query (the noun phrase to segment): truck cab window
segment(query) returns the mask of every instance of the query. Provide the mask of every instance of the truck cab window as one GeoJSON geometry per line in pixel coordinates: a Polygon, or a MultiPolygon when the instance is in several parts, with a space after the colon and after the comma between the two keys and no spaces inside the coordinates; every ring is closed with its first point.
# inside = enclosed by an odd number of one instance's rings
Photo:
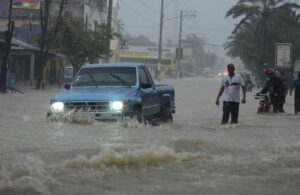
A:
{"type": "Polygon", "coordinates": [[[154,83],[155,82],[153,82],[151,74],[148,68],[146,68],[144,69],[149,82],[150,82],[153,87],[154,83]]]}
{"type": "Polygon", "coordinates": [[[140,68],[142,69],[139,69],[140,75],[140,83],[141,87],[145,89],[153,87],[152,86],[152,84],[147,75],[144,68],[140,68]]]}

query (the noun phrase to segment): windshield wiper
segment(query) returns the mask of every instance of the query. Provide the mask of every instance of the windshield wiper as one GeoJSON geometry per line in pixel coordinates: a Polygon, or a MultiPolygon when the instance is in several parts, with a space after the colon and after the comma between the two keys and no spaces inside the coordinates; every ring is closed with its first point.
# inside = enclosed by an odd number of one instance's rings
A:
{"type": "Polygon", "coordinates": [[[120,81],[125,85],[128,87],[131,87],[131,84],[120,77],[114,74],[115,73],[110,73],[110,75],[120,81]]]}
{"type": "Polygon", "coordinates": [[[88,71],[87,72],[88,76],[90,77],[95,87],[98,88],[98,86],[95,79],[94,78],[92,74],[88,71]]]}

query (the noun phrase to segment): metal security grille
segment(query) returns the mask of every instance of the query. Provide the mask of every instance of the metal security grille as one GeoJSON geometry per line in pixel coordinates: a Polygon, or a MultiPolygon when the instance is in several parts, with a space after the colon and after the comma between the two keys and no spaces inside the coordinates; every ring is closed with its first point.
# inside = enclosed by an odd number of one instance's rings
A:
{"type": "Polygon", "coordinates": [[[73,110],[73,109],[82,111],[86,112],[99,113],[109,112],[110,110],[110,103],[108,102],[65,102],[64,105],[66,110],[73,110]]]}

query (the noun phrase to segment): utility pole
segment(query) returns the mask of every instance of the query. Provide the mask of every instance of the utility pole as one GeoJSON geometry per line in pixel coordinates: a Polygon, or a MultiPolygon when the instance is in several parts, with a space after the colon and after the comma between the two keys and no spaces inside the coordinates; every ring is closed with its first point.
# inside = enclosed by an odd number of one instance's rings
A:
{"type": "Polygon", "coordinates": [[[179,33],[179,37],[178,48],[176,53],[177,53],[176,57],[177,67],[176,69],[177,75],[181,73],[180,61],[183,56],[182,43],[182,27],[183,15],[183,11],[181,10],[180,14],[180,18],[179,33]]]}
{"type": "Polygon", "coordinates": [[[110,58],[110,42],[112,31],[111,33],[112,29],[111,27],[112,25],[112,14],[113,4],[113,0],[109,0],[108,11],[107,21],[107,25],[106,29],[107,27],[106,42],[106,47],[107,45],[106,51],[107,53],[105,55],[105,62],[109,62],[110,58]]]}
{"type": "Polygon", "coordinates": [[[0,81],[0,91],[4,93],[6,93],[6,82],[7,78],[8,62],[9,57],[11,48],[11,42],[14,29],[14,22],[11,22],[12,4],[12,0],[10,0],[9,8],[8,25],[8,29],[5,33],[5,40],[6,46],[5,51],[5,55],[3,58],[3,63],[1,68],[0,81]]]}
{"type": "Polygon", "coordinates": [[[196,16],[196,14],[190,11],[185,11],[181,10],[180,15],[179,33],[179,38],[178,47],[176,51],[176,63],[177,67],[176,71],[178,76],[178,73],[180,77],[182,69],[180,62],[180,61],[183,57],[182,39],[182,37],[183,19],[186,17],[191,18],[195,18],[196,16]]]}
{"type": "Polygon", "coordinates": [[[163,26],[164,10],[164,0],[161,0],[161,9],[160,22],[159,39],[158,57],[158,62],[155,73],[155,77],[156,79],[160,79],[161,74],[162,60],[162,42],[163,30],[163,26]]]}
{"type": "Polygon", "coordinates": [[[45,0],[44,3],[44,7],[41,3],[40,10],[41,36],[40,51],[41,53],[40,64],[38,67],[38,76],[36,84],[36,89],[44,89],[45,85],[44,80],[44,74],[43,74],[48,58],[49,45],[48,28],[49,16],[49,12],[51,1],[52,0],[45,0]]]}

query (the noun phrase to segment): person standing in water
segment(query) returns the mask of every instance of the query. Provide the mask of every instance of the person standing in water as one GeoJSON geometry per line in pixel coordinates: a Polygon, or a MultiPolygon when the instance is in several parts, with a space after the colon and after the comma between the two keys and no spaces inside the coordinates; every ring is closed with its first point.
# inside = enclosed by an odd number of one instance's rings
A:
{"type": "Polygon", "coordinates": [[[223,107],[223,115],[221,124],[227,124],[231,114],[231,124],[237,124],[238,122],[239,111],[240,99],[240,88],[242,88],[243,95],[242,102],[242,103],[246,103],[246,91],[245,84],[241,76],[240,75],[235,73],[235,68],[234,64],[228,64],[227,67],[228,73],[222,80],[221,88],[220,89],[217,98],[216,103],[219,107],[220,101],[219,102],[220,97],[224,94],[223,107]]]}
{"type": "Polygon", "coordinates": [[[297,113],[300,112],[300,72],[298,72],[297,77],[298,78],[294,80],[291,87],[290,94],[292,97],[293,91],[295,88],[294,98],[294,102],[295,114],[299,114],[297,113]]]}

